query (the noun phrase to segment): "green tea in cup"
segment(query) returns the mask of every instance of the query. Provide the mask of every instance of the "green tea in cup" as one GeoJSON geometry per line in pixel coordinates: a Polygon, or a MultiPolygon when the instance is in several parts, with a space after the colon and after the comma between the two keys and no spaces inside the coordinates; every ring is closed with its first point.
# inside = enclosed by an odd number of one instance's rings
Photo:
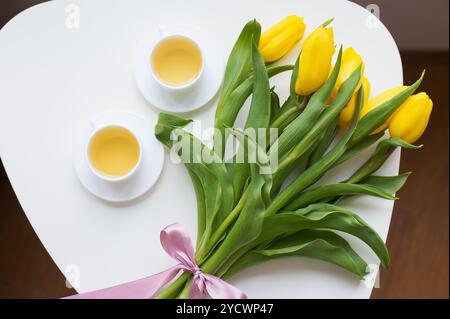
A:
{"type": "Polygon", "coordinates": [[[104,178],[119,179],[130,175],[135,169],[140,161],[141,151],[140,145],[135,135],[129,130],[121,126],[113,125],[101,128],[95,131],[91,137],[88,147],[88,156],[89,162],[94,171],[99,174],[104,178]]]}
{"type": "Polygon", "coordinates": [[[182,87],[193,83],[199,76],[202,70],[203,64],[203,58],[199,46],[192,40],[186,36],[178,35],[172,35],[163,38],[157,43],[153,50],[151,58],[151,64],[153,73],[156,79],[163,84],[170,87],[182,87]]]}

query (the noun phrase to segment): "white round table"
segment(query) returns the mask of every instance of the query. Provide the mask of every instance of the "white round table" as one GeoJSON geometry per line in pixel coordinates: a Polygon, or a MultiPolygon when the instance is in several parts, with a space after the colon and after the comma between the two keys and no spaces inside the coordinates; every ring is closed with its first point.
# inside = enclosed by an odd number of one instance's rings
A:
{"type": "MultiPolygon", "coordinates": [[[[109,110],[128,110],[155,121],[158,111],[147,103],[137,89],[133,75],[134,50],[143,36],[159,24],[194,23],[212,32],[223,45],[223,54],[227,56],[243,25],[254,17],[266,28],[289,14],[304,15],[308,33],[321,23],[334,16],[335,43],[354,47],[364,59],[366,73],[372,84],[372,96],[390,87],[402,84],[402,70],[399,52],[389,32],[364,9],[350,2],[330,0],[285,1],[235,0],[221,1],[189,0],[148,1],[72,0],[47,2],[28,9],[11,20],[0,32],[0,154],[9,178],[22,207],[38,236],[57,265],[80,293],[129,281],[155,273],[172,266],[175,262],[160,248],[159,233],[162,228],[174,222],[182,223],[195,241],[196,227],[196,208],[194,192],[184,167],[166,160],[160,179],[149,193],[131,203],[111,204],[96,198],[80,185],[73,167],[73,144],[84,125],[92,115],[109,110]]],[[[361,281],[338,267],[306,258],[273,261],[247,270],[232,279],[231,283],[246,292],[250,298],[368,298],[371,293],[373,280],[361,281]]],[[[386,239],[392,210],[393,202],[367,197],[349,199],[346,205],[358,213],[386,239]]],[[[351,245],[377,270],[378,260],[366,245],[350,237],[351,245]]],[[[204,128],[212,125],[215,107],[211,105],[187,116],[200,120],[204,128]]],[[[363,162],[369,152],[327,176],[330,181],[350,175],[350,169],[363,162]]],[[[381,175],[397,174],[400,154],[397,150],[380,170],[381,175]]],[[[283,97],[287,95],[289,74],[282,74],[271,80],[283,97]]],[[[293,62],[299,51],[297,47],[283,62],[293,62]]]]}

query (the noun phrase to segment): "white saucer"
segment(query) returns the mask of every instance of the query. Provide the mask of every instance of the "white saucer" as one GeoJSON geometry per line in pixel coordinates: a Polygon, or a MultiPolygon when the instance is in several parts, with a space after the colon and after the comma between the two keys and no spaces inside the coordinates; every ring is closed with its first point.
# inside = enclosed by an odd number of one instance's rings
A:
{"type": "Polygon", "coordinates": [[[210,101],[216,94],[221,85],[225,67],[225,63],[222,54],[223,50],[220,45],[212,35],[205,31],[193,26],[185,25],[173,26],[167,28],[168,33],[186,34],[198,43],[202,50],[204,66],[203,73],[198,82],[193,89],[185,92],[176,92],[164,90],[155,80],[151,74],[150,65],[150,58],[152,49],[160,37],[159,33],[156,27],[154,32],[143,39],[137,51],[135,59],[135,78],[139,89],[146,100],[151,104],[161,110],[174,113],[182,113],[192,111],[202,107],[210,101]]]}
{"type": "Polygon", "coordinates": [[[134,175],[127,180],[119,182],[112,182],[104,181],[92,172],[89,167],[86,149],[89,137],[94,129],[87,121],[86,126],[83,130],[75,149],[74,158],[75,169],[81,183],[94,195],[104,200],[114,202],[123,202],[132,200],[146,193],[154,184],[157,180],[163,168],[164,156],[164,149],[154,135],[154,131],[155,123],[140,116],[135,114],[121,111],[109,112],[101,114],[95,118],[96,125],[117,124],[126,126],[133,130],[142,144],[142,158],[140,166],[134,175]]]}

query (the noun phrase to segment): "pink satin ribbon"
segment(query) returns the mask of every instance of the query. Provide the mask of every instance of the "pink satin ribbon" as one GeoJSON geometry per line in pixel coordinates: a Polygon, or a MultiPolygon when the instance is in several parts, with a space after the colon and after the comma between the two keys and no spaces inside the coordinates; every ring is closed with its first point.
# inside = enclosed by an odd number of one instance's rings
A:
{"type": "Polygon", "coordinates": [[[69,299],[137,299],[150,298],[154,296],[176,277],[181,270],[189,271],[194,274],[192,285],[189,294],[189,298],[196,299],[200,298],[205,295],[215,299],[242,299],[247,298],[245,294],[235,287],[215,276],[203,273],[195,262],[194,251],[190,237],[178,223],[175,223],[162,230],[160,234],[160,241],[164,249],[171,257],[180,263],[165,271],[141,279],[107,288],[85,293],[75,295],[67,297],[69,299]]]}

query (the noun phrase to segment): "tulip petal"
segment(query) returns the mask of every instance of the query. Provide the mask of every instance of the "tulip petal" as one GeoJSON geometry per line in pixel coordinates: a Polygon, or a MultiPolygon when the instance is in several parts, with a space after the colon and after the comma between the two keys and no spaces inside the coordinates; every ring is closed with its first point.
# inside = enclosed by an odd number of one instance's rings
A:
{"type": "MultiPolygon", "coordinates": [[[[354,112],[357,99],[357,92],[355,92],[347,106],[344,108],[340,115],[339,122],[339,126],[342,128],[348,127],[348,126],[351,121],[353,117],[354,112]]],[[[364,99],[363,108],[367,105],[370,94],[370,84],[369,80],[365,77],[364,77],[361,84],[363,88],[364,92],[364,99]]]]}
{"type": "Polygon", "coordinates": [[[409,143],[413,143],[421,137],[425,130],[428,124],[433,105],[433,103],[426,93],[422,92],[410,97],[404,105],[394,116],[389,126],[389,132],[392,137],[398,137],[409,143]]]}
{"type": "Polygon", "coordinates": [[[265,31],[264,32],[261,36],[259,44],[259,48],[260,50],[266,46],[271,40],[281,32],[291,25],[297,21],[303,21],[303,18],[295,16],[296,15],[292,15],[285,18],[265,31]]]}
{"type": "Polygon", "coordinates": [[[291,50],[296,43],[302,38],[305,30],[305,23],[296,21],[287,27],[278,34],[273,37],[266,45],[262,46],[260,44],[260,50],[264,58],[265,62],[272,62],[278,60],[291,50]]]}
{"type": "MultiPolygon", "coordinates": [[[[364,73],[364,66],[363,61],[360,55],[351,47],[344,49],[341,67],[339,71],[338,79],[337,79],[335,87],[333,91],[332,96],[336,95],[342,84],[353,72],[357,68],[361,65],[363,66],[361,69],[361,75],[363,75],[364,73]]],[[[355,92],[360,89],[361,82],[360,82],[355,92]]],[[[363,79],[361,76],[361,80],[363,79]]]]}
{"type": "Polygon", "coordinates": [[[334,45],[332,37],[332,28],[327,28],[319,27],[310,35],[305,40],[300,57],[298,78],[296,84],[296,94],[304,96],[309,95],[321,87],[328,77],[331,66],[331,62],[334,51],[334,45]]]}

